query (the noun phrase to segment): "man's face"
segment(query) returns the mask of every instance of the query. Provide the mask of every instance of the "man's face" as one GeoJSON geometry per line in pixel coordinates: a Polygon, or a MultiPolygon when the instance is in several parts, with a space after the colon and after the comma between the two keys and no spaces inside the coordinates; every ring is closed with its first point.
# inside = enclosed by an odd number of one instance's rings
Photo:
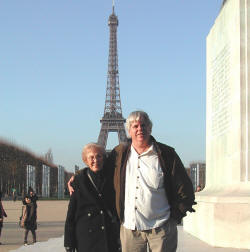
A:
{"type": "Polygon", "coordinates": [[[143,120],[138,120],[140,121],[136,121],[132,122],[132,123],[129,130],[129,134],[131,137],[133,143],[144,143],[149,141],[150,136],[151,132],[150,133],[150,128],[147,126],[146,125],[143,120]]]}

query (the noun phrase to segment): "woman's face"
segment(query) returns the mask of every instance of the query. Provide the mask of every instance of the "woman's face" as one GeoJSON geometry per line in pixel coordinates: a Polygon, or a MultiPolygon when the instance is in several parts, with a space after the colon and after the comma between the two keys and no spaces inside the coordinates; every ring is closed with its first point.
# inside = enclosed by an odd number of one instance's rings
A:
{"type": "Polygon", "coordinates": [[[94,172],[100,171],[103,167],[103,153],[98,149],[96,148],[92,148],[87,150],[85,163],[87,164],[90,169],[94,172]]]}
{"type": "Polygon", "coordinates": [[[29,204],[31,201],[29,198],[25,198],[26,203],[29,204]]]}

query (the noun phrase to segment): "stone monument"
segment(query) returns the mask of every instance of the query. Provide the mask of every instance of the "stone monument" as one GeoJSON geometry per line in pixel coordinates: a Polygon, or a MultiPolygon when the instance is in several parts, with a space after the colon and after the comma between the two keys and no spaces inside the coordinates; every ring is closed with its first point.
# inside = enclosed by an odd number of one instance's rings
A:
{"type": "Polygon", "coordinates": [[[250,197],[249,132],[250,102],[249,93],[250,87],[249,83],[250,63],[250,0],[224,0],[219,14],[214,24],[207,37],[207,90],[206,133],[206,186],[204,190],[196,194],[196,214],[188,215],[184,220],[184,230],[213,246],[250,249],[250,197]]]}

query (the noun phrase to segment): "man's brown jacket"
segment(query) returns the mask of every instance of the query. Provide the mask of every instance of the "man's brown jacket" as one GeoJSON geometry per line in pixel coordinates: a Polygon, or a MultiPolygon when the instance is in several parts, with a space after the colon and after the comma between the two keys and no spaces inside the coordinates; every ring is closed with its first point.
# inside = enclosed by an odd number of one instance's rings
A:
{"type": "MultiPolygon", "coordinates": [[[[164,174],[164,185],[166,193],[167,198],[170,205],[170,216],[180,223],[182,218],[185,216],[187,211],[193,212],[192,205],[195,205],[194,198],[194,192],[192,183],[179,157],[173,148],[162,143],[158,142],[151,136],[151,140],[156,150],[159,160],[162,169],[164,174]]],[[[123,143],[114,148],[110,154],[107,161],[107,170],[111,171],[110,176],[113,176],[114,185],[116,197],[116,205],[117,213],[119,217],[121,222],[123,222],[124,216],[125,188],[126,166],[131,147],[131,140],[127,143],[123,143]]]]}

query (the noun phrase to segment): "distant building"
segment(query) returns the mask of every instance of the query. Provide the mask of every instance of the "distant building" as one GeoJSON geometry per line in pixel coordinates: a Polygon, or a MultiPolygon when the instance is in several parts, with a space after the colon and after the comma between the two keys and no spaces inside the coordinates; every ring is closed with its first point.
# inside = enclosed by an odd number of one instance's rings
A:
{"type": "Polygon", "coordinates": [[[197,186],[199,186],[201,187],[201,191],[205,186],[206,174],[206,164],[203,162],[194,162],[190,163],[190,177],[193,184],[194,190],[196,191],[197,186]]]}

